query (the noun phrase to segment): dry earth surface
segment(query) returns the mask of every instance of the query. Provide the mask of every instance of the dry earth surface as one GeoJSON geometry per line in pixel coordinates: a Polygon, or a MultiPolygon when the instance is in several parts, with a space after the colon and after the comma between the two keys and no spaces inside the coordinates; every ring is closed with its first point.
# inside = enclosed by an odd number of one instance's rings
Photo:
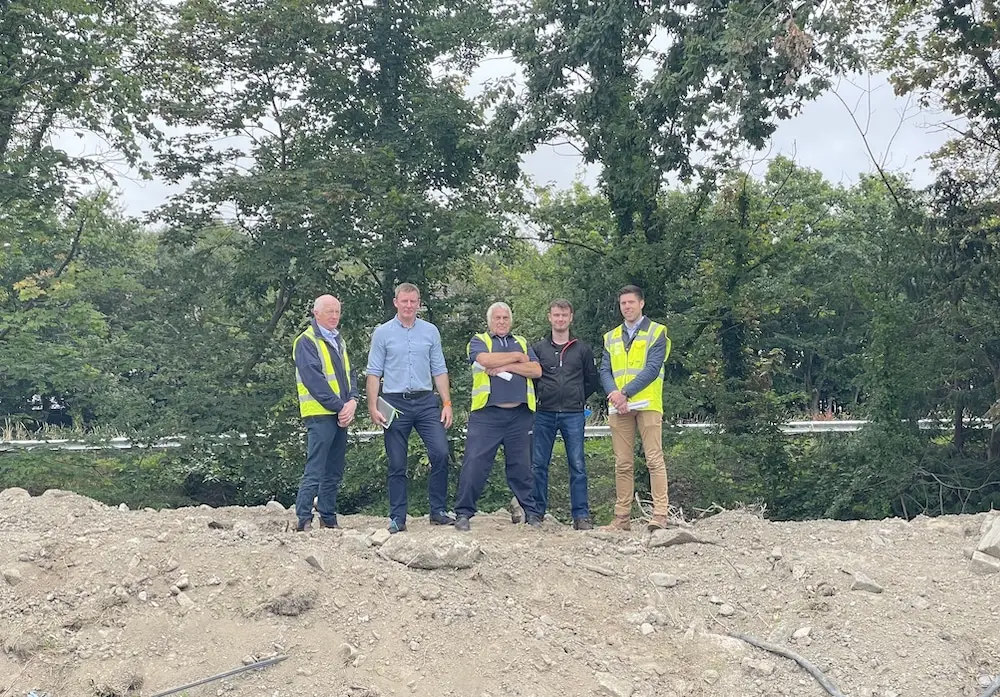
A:
{"type": "Polygon", "coordinates": [[[540,530],[511,523],[505,512],[476,517],[470,534],[429,526],[426,520],[411,520],[409,531],[389,538],[380,519],[344,515],[341,530],[290,531],[294,516],[273,503],[266,507],[127,511],[59,490],[32,498],[21,489],[0,492],[0,696],[149,696],[271,656],[288,656],[285,661],[180,692],[184,695],[369,697],[410,694],[443,697],[606,695],[613,697],[821,696],[827,693],[798,664],[726,635],[735,631],[791,649],[816,664],[848,697],[980,696],[1000,671],[1000,518],[990,514],[883,521],[775,523],[747,513],[725,512],[683,529],[649,533],[576,532],[551,520],[540,530]]]}

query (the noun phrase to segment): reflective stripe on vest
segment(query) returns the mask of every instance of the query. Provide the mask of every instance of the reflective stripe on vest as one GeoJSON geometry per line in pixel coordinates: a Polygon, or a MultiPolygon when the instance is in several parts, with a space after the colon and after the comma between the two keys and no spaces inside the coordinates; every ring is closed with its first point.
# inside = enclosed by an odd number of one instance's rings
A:
{"type": "MultiPolygon", "coordinates": [[[[311,324],[307,329],[297,336],[293,344],[293,356],[299,341],[305,339],[310,340],[316,345],[323,367],[325,376],[331,389],[336,395],[340,396],[341,392],[333,361],[327,344],[321,337],[317,337],[311,324]]],[[[301,417],[336,414],[321,405],[310,393],[301,379],[298,369],[296,369],[296,377],[298,398],[301,417]]],[[[345,376],[350,382],[350,364],[346,344],[341,340],[345,376]]]]}
{"type": "MultiPolygon", "coordinates": [[[[604,335],[604,346],[610,356],[611,370],[617,389],[621,390],[637,377],[646,365],[646,360],[649,346],[662,336],[667,343],[667,355],[669,355],[670,341],[666,334],[666,326],[651,321],[646,329],[638,331],[628,349],[626,350],[623,335],[623,324],[604,335]]],[[[661,365],[657,376],[649,385],[639,392],[629,397],[629,402],[637,402],[648,400],[649,404],[637,410],[649,410],[663,413],[663,395],[664,365],[661,365]]]]}
{"type": "MultiPolygon", "coordinates": [[[[472,403],[471,408],[472,412],[486,406],[491,392],[490,377],[484,370],[479,370],[473,365],[472,403]]],[[[526,377],[527,389],[527,405],[533,413],[536,408],[536,400],[533,380],[526,377]]],[[[492,338],[487,332],[475,335],[486,344],[487,351],[492,351],[492,338]]],[[[526,341],[522,336],[512,335],[524,353],[529,353],[526,341]]],[[[467,348],[467,355],[471,356],[471,340],[467,348]]]]}

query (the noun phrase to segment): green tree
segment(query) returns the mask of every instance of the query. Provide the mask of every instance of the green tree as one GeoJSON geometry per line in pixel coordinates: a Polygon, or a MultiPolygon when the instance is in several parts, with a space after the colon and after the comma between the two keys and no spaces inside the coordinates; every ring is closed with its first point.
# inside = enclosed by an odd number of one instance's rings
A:
{"type": "Polygon", "coordinates": [[[829,83],[824,75],[853,63],[853,54],[842,41],[846,28],[834,13],[804,2],[792,10],[759,0],[698,1],[682,6],[616,2],[583,5],[574,2],[525,0],[511,4],[501,15],[498,47],[510,51],[525,73],[526,89],[516,95],[510,86],[498,86],[498,127],[511,132],[510,142],[516,153],[533,149],[538,143],[567,140],[578,147],[585,162],[601,164],[600,187],[609,203],[620,240],[636,232],[651,244],[665,240],[667,221],[660,212],[659,199],[665,179],[672,174],[687,182],[703,165],[695,154],[746,144],[760,148],[775,129],[775,121],[791,116],[803,101],[814,96],[829,83]]]}
{"type": "Polygon", "coordinates": [[[54,206],[81,183],[79,175],[105,172],[99,158],[72,156],[54,142],[57,137],[69,134],[97,136],[109,145],[115,155],[134,165],[140,162],[139,137],[155,135],[143,97],[146,73],[152,64],[159,3],[151,2],[86,0],[69,4],[52,0],[8,0],[0,4],[0,222],[33,218],[32,207],[54,206]]]}

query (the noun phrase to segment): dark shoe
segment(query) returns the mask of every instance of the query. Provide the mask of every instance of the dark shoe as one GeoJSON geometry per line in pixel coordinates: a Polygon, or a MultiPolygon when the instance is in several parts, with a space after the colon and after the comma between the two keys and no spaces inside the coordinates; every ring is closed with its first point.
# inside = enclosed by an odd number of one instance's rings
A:
{"type": "Polygon", "coordinates": [[[543,519],[537,515],[533,514],[528,516],[527,524],[532,527],[538,529],[542,528],[543,523],[543,519]]]}
{"type": "Polygon", "coordinates": [[[593,526],[589,517],[582,517],[574,519],[573,524],[573,528],[576,530],[592,530],[593,526]]]}
{"type": "Polygon", "coordinates": [[[312,528],[312,520],[306,520],[304,521],[299,521],[296,527],[296,532],[309,532],[312,528]]]}
{"type": "Polygon", "coordinates": [[[388,527],[389,534],[397,534],[395,533],[406,531],[406,526],[405,522],[401,522],[396,519],[390,519],[388,527]]]}
{"type": "Polygon", "coordinates": [[[330,522],[324,521],[321,517],[319,524],[320,529],[339,529],[340,527],[336,518],[333,518],[330,522]]]}
{"type": "Polygon", "coordinates": [[[470,518],[466,516],[458,516],[454,523],[455,529],[461,531],[470,531],[471,528],[470,523],[470,518]]]}
{"type": "Polygon", "coordinates": [[[456,519],[443,510],[439,512],[430,514],[430,525],[454,525],[456,519]]]}
{"type": "Polygon", "coordinates": [[[512,498],[508,505],[508,509],[511,514],[511,522],[514,524],[519,524],[525,521],[525,513],[516,497],[512,497],[512,498]]]}

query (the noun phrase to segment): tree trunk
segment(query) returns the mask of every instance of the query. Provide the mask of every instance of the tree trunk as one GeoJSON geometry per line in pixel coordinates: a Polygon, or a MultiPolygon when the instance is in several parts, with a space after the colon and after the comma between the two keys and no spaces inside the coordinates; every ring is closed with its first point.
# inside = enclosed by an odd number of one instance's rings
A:
{"type": "Polygon", "coordinates": [[[956,404],[953,416],[953,445],[956,453],[962,453],[964,447],[965,437],[965,430],[963,416],[964,410],[961,404],[956,404]]]}

